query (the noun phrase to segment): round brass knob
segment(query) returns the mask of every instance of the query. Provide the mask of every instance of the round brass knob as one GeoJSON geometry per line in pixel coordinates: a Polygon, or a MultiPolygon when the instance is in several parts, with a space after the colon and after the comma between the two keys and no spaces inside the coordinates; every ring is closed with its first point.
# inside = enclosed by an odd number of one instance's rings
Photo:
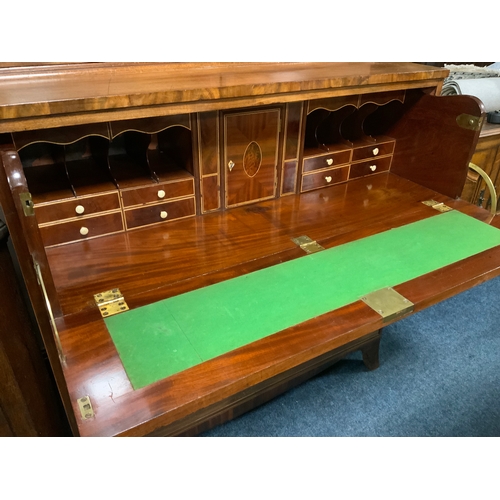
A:
{"type": "Polygon", "coordinates": [[[377,147],[373,149],[372,152],[374,156],[377,156],[379,153],[379,147],[378,149],[377,147]]]}
{"type": "Polygon", "coordinates": [[[75,212],[79,215],[83,214],[85,211],[85,209],[83,205],[77,205],[75,208],[75,212]]]}
{"type": "Polygon", "coordinates": [[[157,194],[158,194],[158,198],[162,199],[163,198],[164,198],[166,194],[164,190],[159,190],[157,194]]]}
{"type": "Polygon", "coordinates": [[[160,212],[160,216],[162,219],[166,219],[168,216],[168,215],[167,211],[162,211],[160,212]]]}
{"type": "Polygon", "coordinates": [[[84,236],[88,235],[89,231],[90,230],[86,227],[81,227],[80,229],[80,233],[83,237],[84,236]]]}

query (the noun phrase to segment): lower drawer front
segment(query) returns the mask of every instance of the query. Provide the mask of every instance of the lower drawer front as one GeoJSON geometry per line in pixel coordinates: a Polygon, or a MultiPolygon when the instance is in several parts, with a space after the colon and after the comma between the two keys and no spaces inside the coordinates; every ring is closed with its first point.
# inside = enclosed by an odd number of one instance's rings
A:
{"type": "Polygon", "coordinates": [[[40,232],[45,246],[49,246],[82,240],[111,233],[123,231],[123,222],[121,212],[109,214],[87,218],[75,221],[68,222],[42,227],[40,227],[40,232]]]}
{"type": "Polygon", "coordinates": [[[386,171],[388,171],[390,167],[392,157],[387,157],[383,158],[379,158],[357,163],[351,165],[351,169],[349,177],[350,179],[364,176],[386,171]]]}
{"type": "Polygon", "coordinates": [[[194,197],[185,199],[157,204],[135,209],[126,210],[125,215],[126,225],[128,229],[134,228],[167,221],[184,217],[195,215],[195,208],[194,197]]]}
{"type": "Polygon", "coordinates": [[[302,191],[304,191],[324,187],[346,181],[348,177],[349,166],[317,172],[313,174],[304,175],[302,179],[302,191]]]}

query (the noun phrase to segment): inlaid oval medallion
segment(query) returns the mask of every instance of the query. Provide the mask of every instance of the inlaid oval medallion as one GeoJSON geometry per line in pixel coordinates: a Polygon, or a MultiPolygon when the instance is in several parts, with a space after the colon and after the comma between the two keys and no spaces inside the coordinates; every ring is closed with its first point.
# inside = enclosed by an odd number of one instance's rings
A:
{"type": "Polygon", "coordinates": [[[254,141],[247,146],[243,158],[243,167],[246,174],[250,177],[254,177],[259,170],[262,162],[262,151],[258,143],[254,141]]]}

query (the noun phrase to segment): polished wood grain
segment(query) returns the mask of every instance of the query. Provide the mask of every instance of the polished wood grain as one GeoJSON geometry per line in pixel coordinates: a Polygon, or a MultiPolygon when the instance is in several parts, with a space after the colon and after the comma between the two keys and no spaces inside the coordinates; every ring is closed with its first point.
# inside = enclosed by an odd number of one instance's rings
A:
{"type": "Polygon", "coordinates": [[[84,216],[120,209],[120,202],[118,192],[113,192],[105,194],[94,196],[76,198],[68,201],[59,202],[42,205],[35,205],[37,220],[39,224],[54,222],[58,222],[65,219],[71,219],[77,217],[81,218],[84,216]]]}
{"type": "MultiPolygon", "coordinates": [[[[48,267],[47,259],[39,231],[37,229],[37,220],[33,217],[25,217],[19,195],[28,192],[27,184],[21,164],[14,148],[8,145],[2,145],[0,149],[0,200],[5,219],[18,260],[22,277],[25,283],[29,299],[38,325],[60,396],[66,409],[70,407],[69,394],[62,370],[61,361],[47,313],[46,305],[33,264],[35,261],[39,264],[53,312],[57,316],[61,314],[60,303],[53,282],[52,275],[48,267]]],[[[73,412],[66,412],[73,433],[79,432],[73,412]]]]}
{"type": "Polygon", "coordinates": [[[276,193],[278,170],[279,134],[281,115],[281,108],[227,114],[224,118],[224,148],[223,152],[225,179],[225,207],[232,207],[274,197],[276,193]]]}
{"type": "Polygon", "coordinates": [[[341,185],[230,210],[175,222],[153,229],[144,229],[47,250],[47,254],[65,316],[81,312],[90,313],[94,307],[87,302],[95,293],[117,287],[131,300],[136,296],[145,296],[138,303],[161,299],[200,286],[238,275],[238,268],[243,266],[250,271],[303,255],[291,239],[304,234],[326,247],[356,239],[355,234],[363,237],[433,215],[435,211],[419,203],[425,199],[445,199],[432,190],[424,189],[397,176],[383,173],[366,179],[360,179],[341,185]],[[86,273],[74,272],[74,263],[78,259],[85,265],[86,273]],[[158,260],[164,262],[164,272],[158,273],[158,260]],[[202,276],[206,278],[207,282],[196,281],[202,276]],[[74,300],[81,295],[82,301],[74,300]],[[408,212],[400,208],[409,207],[408,212]]]}
{"type": "Polygon", "coordinates": [[[212,175],[203,177],[202,181],[201,198],[201,212],[203,213],[220,209],[220,191],[219,176],[216,174],[212,175]]]}
{"type": "Polygon", "coordinates": [[[168,199],[190,196],[194,195],[194,179],[190,175],[183,171],[178,171],[177,177],[181,179],[174,182],[153,184],[145,187],[121,191],[121,195],[124,207],[130,207],[153,203],[168,199]]]}
{"type": "Polygon", "coordinates": [[[0,244],[0,294],[2,302],[0,309],[0,436],[56,436],[67,435],[69,431],[54,382],[50,378],[41,348],[36,337],[36,331],[30,319],[29,311],[25,304],[16,275],[14,265],[7,245],[8,237],[2,238],[0,244]]]}
{"type": "Polygon", "coordinates": [[[50,246],[62,244],[75,241],[85,241],[92,238],[112,233],[120,232],[124,230],[123,221],[121,211],[107,214],[92,216],[60,223],[40,226],[40,233],[45,246],[50,246]]]}
{"type": "Polygon", "coordinates": [[[284,149],[284,153],[283,157],[285,161],[290,160],[297,159],[301,148],[299,147],[304,105],[301,101],[297,103],[293,103],[287,104],[286,109],[284,149]]]}
{"type": "Polygon", "coordinates": [[[111,139],[109,127],[107,123],[96,123],[96,124],[57,128],[50,128],[32,131],[19,132],[12,134],[13,142],[18,151],[30,144],[45,142],[56,144],[70,144],[89,136],[99,136],[109,140],[111,139]]]}
{"type": "Polygon", "coordinates": [[[303,166],[303,172],[308,172],[327,168],[330,166],[337,166],[349,163],[351,159],[351,149],[344,149],[346,150],[335,152],[329,152],[324,154],[320,156],[311,157],[304,159],[303,166]]]}
{"type": "Polygon", "coordinates": [[[468,129],[458,125],[456,118],[463,114],[480,119],[484,119],[484,108],[478,99],[468,96],[452,96],[459,98],[452,101],[446,96],[436,96],[422,95],[392,128],[388,134],[396,139],[396,144],[391,171],[454,198],[460,196],[467,176],[469,162],[478,140],[480,131],[468,129]]]}
{"type": "Polygon", "coordinates": [[[316,171],[303,176],[302,181],[302,192],[344,182],[348,179],[350,169],[349,165],[345,166],[342,166],[331,169],[316,171]]]}
{"type": "Polygon", "coordinates": [[[173,201],[167,201],[159,204],[149,205],[139,208],[126,210],[124,214],[127,229],[131,229],[152,224],[162,223],[195,215],[195,202],[194,197],[187,198],[173,201]]]}
{"type": "Polygon", "coordinates": [[[379,105],[384,105],[388,103],[393,101],[397,101],[404,102],[405,98],[405,92],[400,90],[401,91],[384,92],[364,94],[360,94],[359,107],[367,103],[373,103],[379,105]]]}
{"type": "Polygon", "coordinates": [[[5,68],[0,71],[0,132],[6,132],[123,119],[157,116],[285,102],[291,102],[323,97],[334,92],[342,95],[359,93],[360,87],[370,92],[406,88],[418,80],[421,86],[438,89],[448,70],[410,63],[196,63],[105,63],[101,64],[61,65],[32,68],[5,68]]]}
{"type": "Polygon", "coordinates": [[[174,126],[181,126],[190,130],[192,126],[189,113],[184,115],[164,116],[132,120],[114,121],[109,124],[110,136],[111,139],[127,131],[131,131],[142,132],[150,134],[155,134],[174,126]]]}
{"type": "MultiPolygon", "coordinates": [[[[88,283],[99,276],[103,279],[102,266],[108,265],[107,279],[124,290],[128,305],[133,308],[146,303],[304,255],[289,239],[293,234],[307,234],[327,248],[434,215],[436,211],[420,203],[424,199],[435,198],[482,220],[488,217],[487,212],[458,200],[454,200],[388,173],[369,178],[313,192],[203,216],[191,220],[198,244],[194,247],[175,243],[186,235],[180,223],[163,233],[143,230],[135,245],[128,236],[122,245],[127,245],[127,255],[114,244],[117,261],[106,263],[105,256],[78,245],[49,249],[49,257],[62,298],[68,291],[63,287],[72,282],[72,312],[69,302],[66,316],[58,321],[67,358],[65,373],[73,400],[88,393],[96,410],[96,419],[79,423],[81,435],[137,435],[187,432],[189,428],[222,413],[221,401],[234,406],[240,399],[245,406],[247,398],[265,398],[266,391],[272,392],[280,379],[289,388],[295,374],[300,376],[305,365],[319,359],[325,362],[348,343],[357,341],[359,349],[369,334],[383,327],[382,319],[360,301],[224,355],[139,390],[132,389],[102,320],[90,305],[88,283]],[[69,262],[79,254],[90,274],[84,279],[73,273],[69,262]],[[163,276],[156,276],[153,264],[161,256],[164,260],[163,276]],[[163,238],[169,242],[168,254],[159,241],[163,238]],[[213,242],[214,227],[223,238],[213,242]],[[249,388],[258,385],[253,393],[249,388]]],[[[419,278],[396,288],[420,309],[500,274],[500,247],[488,251],[419,278]]]]}
{"type": "Polygon", "coordinates": [[[296,192],[296,185],[298,166],[298,161],[286,161],[283,165],[282,182],[281,195],[292,194],[296,192]]]}
{"type": "Polygon", "coordinates": [[[364,161],[355,163],[351,165],[349,173],[349,179],[357,178],[361,176],[374,175],[381,172],[388,171],[390,168],[392,158],[389,156],[384,157],[379,157],[364,161]]]}
{"type": "MultiPolygon", "coordinates": [[[[40,174],[40,200],[76,200],[80,183],[70,180],[56,194],[57,185],[44,175],[75,152],[66,144],[47,146],[43,155],[26,155],[24,169],[14,146],[1,146],[0,198],[58,386],[75,435],[89,436],[136,435],[190,435],[238,415],[319,372],[353,350],[361,350],[367,368],[377,368],[382,318],[359,301],[253,343],[138,390],[133,390],[92,295],[119,287],[131,309],[284,262],[305,255],[291,239],[305,234],[327,249],[436,215],[434,210],[420,202],[433,198],[486,222],[490,213],[454,198],[462,180],[462,165],[474,146],[478,133],[455,128],[457,113],[482,114],[473,99],[459,97],[451,101],[436,97],[448,71],[409,63],[223,63],[135,64],[107,63],[0,69],[0,132],[30,131],[22,137],[28,153],[37,152],[36,129],[82,125],[70,138],[104,125],[110,137],[85,137],[98,168],[103,158],[123,207],[113,215],[123,215],[130,229],[44,249],[36,216],[24,216],[20,196],[29,190],[24,172],[40,174]],[[303,171],[303,163],[329,153],[348,152],[350,167],[303,171]],[[33,260],[40,264],[63,348],[60,358],[39,284],[33,270],[33,260]],[[267,190],[254,189],[249,181],[261,173],[254,160],[257,152],[256,143],[273,166],[272,174],[263,180],[267,190]],[[248,174],[233,187],[226,165],[234,153],[248,174]],[[76,400],[84,395],[91,398],[96,417],[88,420],[81,419],[76,400]],[[393,144],[396,169],[371,173],[371,160],[390,163],[393,144]],[[158,186],[188,182],[189,192],[175,189],[158,201],[158,186]],[[225,194],[239,193],[224,206],[225,194]],[[162,161],[165,151],[173,154],[170,162],[162,161]],[[360,177],[348,181],[349,168],[360,177]],[[159,211],[168,212],[168,218],[158,220],[159,211]]],[[[396,287],[419,310],[500,274],[500,248],[493,249],[396,287]]],[[[94,182],[95,172],[79,179],[94,182]]],[[[107,211],[95,218],[102,220],[113,213],[107,211]]],[[[1,135],[2,143],[9,143],[9,135],[1,135]]],[[[54,136],[65,138],[64,128],[54,136]]]]}
{"type": "MultiPolygon", "coordinates": [[[[234,400],[246,390],[267,380],[272,381],[281,374],[291,376],[295,370],[300,374],[303,365],[328,354],[383,327],[381,318],[362,303],[359,302],[307,322],[212,360],[139,390],[132,390],[107,333],[100,318],[86,326],[65,328],[61,322],[68,361],[66,376],[75,398],[85,393],[90,395],[97,413],[95,420],[79,422],[82,435],[105,435],[112,434],[135,435],[169,432],[169,426],[174,426],[175,432],[187,430],[181,425],[184,419],[191,425],[196,414],[201,418],[214,405],[219,409],[220,401],[234,400]],[[91,339],[83,335],[90,330],[91,339]]],[[[418,279],[410,284],[397,287],[399,291],[416,303],[417,310],[500,273],[500,250],[497,248],[418,279]]],[[[408,210],[403,210],[405,217],[416,217],[414,203],[408,210]]],[[[356,238],[361,230],[358,224],[358,230],[343,237],[356,238]]],[[[480,216],[485,215],[478,209],[474,212],[480,216]]],[[[382,225],[388,227],[386,218],[382,225]]]]}
{"type": "Polygon", "coordinates": [[[394,150],[395,145],[394,141],[384,143],[384,142],[377,141],[377,144],[370,144],[369,146],[354,148],[352,155],[352,160],[353,162],[365,159],[366,158],[372,158],[392,154],[394,150]]]}
{"type": "Polygon", "coordinates": [[[200,113],[198,117],[199,131],[199,138],[198,142],[199,146],[200,164],[202,168],[201,175],[211,175],[219,173],[219,143],[220,137],[218,113],[216,112],[200,113]]]}
{"type": "Polygon", "coordinates": [[[334,97],[329,97],[318,99],[314,99],[308,100],[307,105],[307,115],[308,115],[319,109],[326,110],[332,112],[338,111],[342,108],[347,107],[355,108],[359,106],[360,95],[346,95],[348,96],[334,97]]]}

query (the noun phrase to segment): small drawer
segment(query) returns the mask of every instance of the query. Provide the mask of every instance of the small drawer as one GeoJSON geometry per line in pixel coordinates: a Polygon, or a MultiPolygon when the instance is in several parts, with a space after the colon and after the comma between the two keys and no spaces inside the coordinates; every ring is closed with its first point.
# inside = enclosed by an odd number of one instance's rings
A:
{"type": "Polygon", "coordinates": [[[154,203],[164,200],[194,195],[194,180],[190,178],[175,182],[155,184],[145,187],[122,191],[122,198],[124,207],[129,207],[154,203]]]}
{"type": "Polygon", "coordinates": [[[391,163],[392,157],[384,157],[370,160],[354,164],[352,164],[350,172],[349,179],[370,175],[381,172],[388,171],[391,163]]]}
{"type": "Polygon", "coordinates": [[[349,163],[350,160],[351,150],[343,150],[345,151],[334,152],[320,156],[304,159],[303,166],[303,172],[308,172],[349,163]]]}
{"type": "Polygon", "coordinates": [[[123,223],[121,211],[113,213],[94,217],[90,217],[79,220],[50,225],[39,228],[45,246],[49,246],[83,240],[107,234],[123,231],[123,223]]]}
{"type": "Polygon", "coordinates": [[[373,158],[381,156],[393,154],[395,143],[396,142],[392,141],[384,143],[371,145],[353,149],[353,157],[352,161],[356,161],[361,160],[368,158],[373,158]]]}
{"type": "Polygon", "coordinates": [[[194,197],[185,199],[152,205],[141,208],[126,210],[125,213],[126,227],[130,229],[176,219],[195,215],[195,208],[194,197]]]}
{"type": "Polygon", "coordinates": [[[39,224],[54,222],[77,217],[81,217],[119,209],[120,205],[118,193],[112,193],[89,197],[72,199],[72,200],[42,205],[35,205],[35,213],[39,224]]]}
{"type": "Polygon", "coordinates": [[[332,169],[310,174],[304,175],[302,178],[302,191],[306,191],[331,185],[346,181],[348,177],[349,170],[349,166],[332,169]]]}

